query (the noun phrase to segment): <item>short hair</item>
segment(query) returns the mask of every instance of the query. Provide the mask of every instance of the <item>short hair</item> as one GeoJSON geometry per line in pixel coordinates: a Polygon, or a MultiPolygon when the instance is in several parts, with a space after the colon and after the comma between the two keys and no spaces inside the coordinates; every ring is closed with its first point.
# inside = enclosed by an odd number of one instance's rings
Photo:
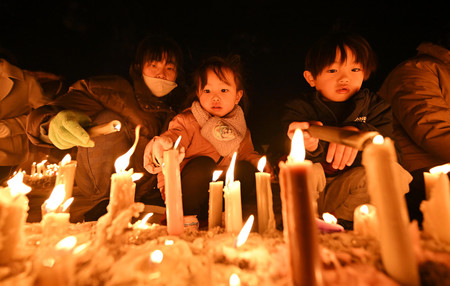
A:
{"type": "Polygon", "coordinates": [[[176,67],[178,75],[182,72],[183,60],[183,54],[181,49],[179,45],[172,39],[168,37],[152,35],[143,39],[139,44],[135,54],[134,60],[130,68],[130,71],[135,73],[136,75],[141,76],[145,63],[153,61],[160,61],[165,58],[168,62],[174,64],[176,67]]]}
{"type": "Polygon", "coordinates": [[[335,61],[337,48],[339,49],[341,56],[341,63],[345,62],[347,58],[345,48],[348,47],[355,56],[356,62],[362,65],[364,73],[364,80],[368,79],[371,73],[375,71],[377,66],[377,60],[374,52],[366,39],[361,36],[360,35],[348,32],[333,32],[323,37],[314,43],[307,52],[305,63],[305,70],[309,71],[315,79],[325,68],[329,66],[335,61]]]}
{"type": "Polygon", "coordinates": [[[245,114],[247,111],[249,104],[245,89],[244,78],[242,70],[241,60],[239,55],[230,55],[226,57],[214,56],[207,58],[201,62],[199,66],[194,70],[192,78],[192,91],[187,101],[187,105],[191,104],[197,97],[197,93],[199,89],[203,89],[207,83],[207,71],[213,71],[217,75],[220,80],[227,82],[224,72],[225,70],[229,70],[233,73],[237,91],[238,90],[243,90],[243,95],[239,103],[245,114]]]}

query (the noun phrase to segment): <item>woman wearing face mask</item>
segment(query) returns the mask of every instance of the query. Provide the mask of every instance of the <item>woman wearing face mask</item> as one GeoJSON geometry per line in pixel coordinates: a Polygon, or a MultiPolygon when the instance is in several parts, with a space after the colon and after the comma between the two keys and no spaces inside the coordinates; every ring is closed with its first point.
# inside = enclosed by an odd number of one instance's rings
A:
{"type": "Polygon", "coordinates": [[[31,112],[28,118],[27,133],[30,140],[35,144],[41,146],[55,146],[61,150],[77,148],[77,165],[73,195],[75,199],[71,207],[71,221],[89,221],[96,220],[105,213],[109,200],[111,174],[115,173],[114,161],[129,150],[135,139],[135,127],[141,125],[139,142],[130,160],[129,168],[133,168],[135,172],[143,172],[145,176],[136,182],[136,200],[149,204],[164,204],[156,187],[156,177],[148,173],[143,167],[143,152],[147,143],[156,135],[167,129],[168,122],[172,119],[178,109],[175,103],[182,102],[185,97],[184,89],[179,87],[176,82],[180,77],[182,62],[182,51],[175,41],[167,38],[151,36],[141,41],[136,52],[134,61],[130,67],[130,79],[117,76],[100,76],[81,80],[72,85],[67,93],[59,97],[53,102],[31,112]],[[121,131],[91,138],[86,131],[89,127],[109,122],[118,119],[121,123],[121,131]]]}

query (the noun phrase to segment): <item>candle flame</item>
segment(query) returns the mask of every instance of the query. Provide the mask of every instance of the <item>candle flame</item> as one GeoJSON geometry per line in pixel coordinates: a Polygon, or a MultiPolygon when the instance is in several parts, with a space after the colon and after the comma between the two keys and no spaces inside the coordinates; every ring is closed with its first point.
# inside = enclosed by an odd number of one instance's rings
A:
{"type": "Polygon", "coordinates": [[[113,125],[113,127],[115,130],[117,132],[121,130],[121,124],[118,120],[118,122],[115,122],[113,125]]]}
{"type": "Polygon", "coordinates": [[[300,129],[296,129],[291,143],[291,149],[290,153],[288,157],[288,162],[300,162],[304,161],[305,157],[305,149],[304,144],[303,133],[300,129]]]}
{"type": "Polygon", "coordinates": [[[62,212],[65,212],[69,207],[72,203],[74,199],[73,197],[72,197],[68,199],[63,203],[62,208],[62,212]]]}
{"type": "Polygon", "coordinates": [[[53,212],[63,203],[65,196],[65,186],[64,184],[60,184],[55,186],[50,196],[45,202],[47,211],[52,212],[53,212]]]}
{"type": "Polygon", "coordinates": [[[143,173],[133,173],[131,176],[133,182],[138,180],[142,178],[144,175],[143,173]]]}
{"type": "Polygon", "coordinates": [[[10,189],[11,196],[16,197],[22,194],[26,194],[31,191],[31,187],[30,187],[23,183],[23,179],[24,175],[23,172],[17,172],[11,179],[7,181],[7,184],[10,189]]]}
{"type": "Polygon", "coordinates": [[[156,250],[154,251],[150,254],[150,258],[151,262],[155,263],[159,263],[158,264],[162,262],[163,258],[163,256],[164,256],[162,251],[160,250],[156,250]]]}
{"type": "Polygon", "coordinates": [[[331,214],[327,212],[325,213],[323,213],[322,217],[325,222],[332,224],[336,224],[337,222],[337,221],[336,217],[331,214]]]}
{"type": "Polygon", "coordinates": [[[181,134],[177,139],[175,143],[173,148],[174,150],[177,149],[179,144],[181,140],[181,134]]]}
{"type": "Polygon", "coordinates": [[[450,172],[450,163],[449,163],[442,165],[431,168],[429,171],[432,174],[436,174],[441,173],[446,174],[450,172]]]}
{"type": "Polygon", "coordinates": [[[368,206],[364,204],[365,205],[360,206],[360,212],[363,214],[367,215],[369,214],[369,210],[368,206]]]}
{"type": "Polygon", "coordinates": [[[237,237],[235,241],[235,247],[239,247],[243,245],[246,242],[252,228],[254,220],[254,216],[252,215],[251,214],[247,221],[244,225],[237,237]]]}
{"type": "Polygon", "coordinates": [[[263,156],[263,158],[262,156],[258,162],[258,165],[257,170],[258,168],[259,172],[263,172],[264,170],[264,168],[266,164],[267,160],[266,156],[263,156]]]}
{"type": "Polygon", "coordinates": [[[226,173],[226,184],[227,186],[234,181],[234,169],[236,160],[237,152],[234,152],[229,168],[226,173]]]}
{"type": "Polygon", "coordinates": [[[135,223],[133,227],[136,228],[143,229],[148,229],[147,222],[152,215],[153,217],[153,213],[147,213],[143,218],[135,223]]]}
{"type": "Polygon", "coordinates": [[[376,135],[373,139],[373,143],[376,144],[383,144],[384,142],[384,137],[381,135],[376,135]]]}
{"type": "Polygon", "coordinates": [[[166,239],[164,243],[165,245],[170,246],[168,245],[173,245],[174,243],[174,241],[170,239],[166,239]]]}
{"type": "Polygon", "coordinates": [[[137,145],[139,138],[139,133],[141,126],[142,125],[137,125],[135,131],[135,139],[134,143],[130,149],[124,154],[123,155],[116,159],[114,166],[115,166],[116,173],[124,172],[127,167],[128,167],[130,160],[131,155],[133,154],[137,145]]]}
{"type": "Polygon", "coordinates": [[[212,180],[213,182],[217,181],[220,176],[223,172],[222,170],[217,170],[213,172],[212,180]]]}
{"type": "Polygon", "coordinates": [[[77,242],[77,238],[74,236],[69,236],[61,240],[57,243],[55,247],[56,249],[69,250],[73,249],[77,242]]]}
{"type": "Polygon", "coordinates": [[[235,273],[233,273],[230,277],[229,281],[229,285],[232,286],[238,286],[242,283],[240,283],[240,279],[238,275],[235,273]]]}
{"type": "Polygon", "coordinates": [[[70,154],[66,154],[61,161],[60,165],[63,166],[64,166],[70,162],[71,162],[71,156],[70,154]]]}

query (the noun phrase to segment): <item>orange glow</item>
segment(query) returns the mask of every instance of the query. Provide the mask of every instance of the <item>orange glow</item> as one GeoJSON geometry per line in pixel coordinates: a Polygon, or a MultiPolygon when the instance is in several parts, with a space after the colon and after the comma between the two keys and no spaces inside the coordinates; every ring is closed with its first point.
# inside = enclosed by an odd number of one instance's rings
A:
{"type": "Polygon", "coordinates": [[[259,172],[263,172],[264,170],[264,168],[266,164],[267,160],[266,156],[263,156],[263,158],[262,156],[258,162],[258,166],[257,168],[259,172]]]}
{"type": "Polygon", "coordinates": [[[233,155],[229,168],[227,171],[226,176],[226,184],[227,186],[233,182],[234,182],[234,170],[236,159],[237,153],[236,151],[233,155]]]}
{"type": "Polygon", "coordinates": [[[332,224],[336,224],[337,222],[337,221],[336,217],[331,214],[327,212],[325,213],[323,213],[322,217],[325,222],[332,224]]]}
{"type": "Polygon", "coordinates": [[[59,241],[56,245],[56,249],[69,250],[73,249],[75,246],[77,242],[77,238],[74,236],[69,236],[59,241]]]}
{"type": "Polygon", "coordinates": [[[136,134],[134,143],[130,149],[123,155],[116,159],[114,166],[115,166],[116,173],[120,173],[125,171],[129,164],[131,155],[133,154],[137,145],[139,138],[139,133],[141,126],[139,125],[137,126],[136,127],[135,132],[136,134]]]}
{"type": "Polygon", "coordinates": [[[213,182],[217,181],[220,176],[223,172],[222,170],[217,170],[213,172],[212,182],[213,180],[213,182]]]}
{"type": "Polygon", "coordinates": [[[384,137],[381,135],[376,135],[373,139],[373,143],[376,144],[383,144],[384,142],[384,137]]]}
{"type": "Polygon", "coordinates": [[[64,166],[70,162],[71,162],[71,156],[70,154],[66,154],[61,161],[61,166],[64,166]]]}
{"type": "Polygon", "coordinates": [[[53,212],[63,203],[65,196],[65,187],[64,183],[59,185],[55,186],[50,196],[45,202],[45,207],[48,212],[53,212]]]}
{"type": "Polygon", "coordinates": [[[296,129],[291,143],[291,149],[290,153],[288,157],[288,162],[290,163],[294,163],[303,162],[305,159],[305,149],[304,144],[303,133],[300,129],[296,129]]]}
{"type": "Polygon", "coordinates": [[[446,174],[450,172],[450,163],[449,163],[442,165],[431,168],[429,171],[431,174],[435,174],[442,173],[446,174]]]}
{"type": "Polygon", "coordinates": [[[243,245],[247,240],[250,232],[253,225],[254,220],[254,216],[252,215],[251,214],[247,221],[244,225],[240,232],[235,241],[235,247],[239,247],[243,245]]]}
{"type": "Polygon", "coordinates": [[[10,192],[12,197],[15,197],[21,194],[26,194],[30,192],[32,188],[28,186],[23,183],[23,179],[24,175],[23,172],[17,172],[11,179],[7,181],[8,187],[10,188],[10,192]]]}

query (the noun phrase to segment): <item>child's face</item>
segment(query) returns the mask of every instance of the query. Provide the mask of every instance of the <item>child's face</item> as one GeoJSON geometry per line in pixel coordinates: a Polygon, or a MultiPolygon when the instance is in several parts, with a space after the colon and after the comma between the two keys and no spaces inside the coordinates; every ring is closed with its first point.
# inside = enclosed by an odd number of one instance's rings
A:
{"type": "Polygon", "coordinates": [[[161,61],[150,61],[145,63],[142,72],[144,75],[155,78],[158,78],[170,81],[175,82],[175,81],[177,77],[177,72],[175,64],[169,62],[168,63],[164,57],[161,61]]]}
{"type": "Polygon", "coordinates": [[[342,102],[347,100],[360,90],[364,77],[364,73],[362,65],[360,63],[356,63],[356,58],[349,48],[345,47],[347,57],[345,62],[341,64],[340,61],[341,54],[339,49],[337,49],[335,62],[325,68],[315,79],[309,71],[304,71],[304,76],[305,78],[311,86],[316,88],[326,100],[337,102],[342,102]]]}
{"type": "Polygon", "coordinates": [[[224,70],[224,74],[228,83],[221,81],[217,75],[211,70],[207,70],[207,83],[203,89],[197,91],[197,95],[200,103],[203,108],[212,115],[215,116],[222,117],[232,111],[236,104],[238,104],[243,94],[243,90],[236,90],[236,85],[233,74],[230,70],[224,70]]]}

